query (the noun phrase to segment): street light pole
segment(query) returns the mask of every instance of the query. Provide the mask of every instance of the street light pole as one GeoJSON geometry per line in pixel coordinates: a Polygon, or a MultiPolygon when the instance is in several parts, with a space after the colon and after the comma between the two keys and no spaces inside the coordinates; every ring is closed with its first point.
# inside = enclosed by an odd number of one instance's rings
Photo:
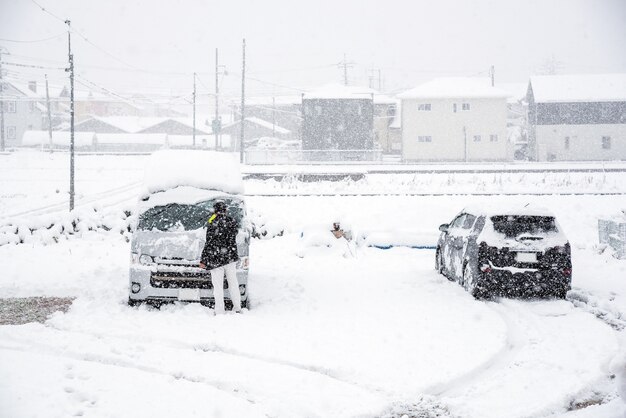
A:
{"type": "Polygon", "coordinates": [[[245,51],[246,43],[244,37],[242,48],[242,83],[241,106],[241,119],[240,142],[240,162],[243,163],[244,161],[244,136],[245,114],[245,51]]]}
{"type": "Polygon", "coordinates": [[[70,211],[74,209],[75,189],[74,190],[75,180],[75,160],[74,150],[75,144],[75,114],[74,91],[74,64],[73,55],[71,49],[71,23],[69,19],[65,21],[68,27],[68,50],[69,68],[65,70],[70,72],[70,123],[71,127],[70,134],[70,211]]]}

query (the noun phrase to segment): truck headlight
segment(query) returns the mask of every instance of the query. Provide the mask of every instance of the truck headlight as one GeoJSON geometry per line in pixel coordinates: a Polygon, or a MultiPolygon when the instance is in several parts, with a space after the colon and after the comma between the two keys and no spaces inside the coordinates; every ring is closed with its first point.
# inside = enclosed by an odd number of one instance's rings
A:
{"type": "Polygon", "coordinates": [[[154,258],[151,256],[146,254],[142,254],[139,258],[139,263],[143,265],[149,265],[154,264],[154,258]]]}
{"type": "Polygon", "coordinates": [[[141,287],[139,283],[133,282],[131,286],[131,292],[135,294],[139,292],[141,289],[141,287]]]}
{"type": "Polygon", "coordinates": [[[139,262],[139,254],[137,253],[132,252],[131,255],[131,259],[130,259],[132,264],[135,264],[139,262]]]}

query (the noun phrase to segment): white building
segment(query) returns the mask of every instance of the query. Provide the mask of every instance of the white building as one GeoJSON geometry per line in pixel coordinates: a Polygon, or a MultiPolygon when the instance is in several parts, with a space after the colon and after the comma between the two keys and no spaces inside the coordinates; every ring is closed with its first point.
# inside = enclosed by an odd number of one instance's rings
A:
{"type": "Polygon", "coordinates": [[[398,95],[401,100],[402,140],[402,155],[404,161],[503,161],[512,159],[512,148],[507,139],[507,92],[491,86],[491,81],[487,78],[471,78],[452,77],[448,78],[438,78],[398,95]]]}
{"type": "Polygon", "coordinates": [[[594,160],[626,160],[626,74],[598,74],[596,75],[556,75],[531,77],[528,91],[531,157],[539,161],[594,160]]]}

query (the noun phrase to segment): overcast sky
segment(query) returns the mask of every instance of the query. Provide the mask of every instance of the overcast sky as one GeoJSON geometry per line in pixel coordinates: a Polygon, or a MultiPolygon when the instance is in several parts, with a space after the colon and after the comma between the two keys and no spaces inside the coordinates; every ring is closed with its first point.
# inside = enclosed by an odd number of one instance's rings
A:
{"type": "MultiPolygon", "coordinates": [[[[214,56],[216,46],[220,49],[221,60],[229,73],[222,82],[223,92],[234,96],[240,94],[241,40],[246,37],[249,76],[262,81],[248,80],[248,87],[253,94],[299,93],[299,89],[342,80],[343,72],[337,65],[345,54],[354,65],[349,69],[350,83],[368,85],[368,69],[380,69],[386,91],[412,87],[435,76],[486,74],[490,65],[495,65],[497,81],[524,82],[554,56],[560,73],[593,73],[626,72],[626,0],[446,0],[442,1],[318,0],[308,2],[289,0],[237,1],[182,0],[178,1],[131,0],[87,1],[83,0],[34,0],[61,19],[71,19],[73,27],[86,36],[97,48],[75,35],[73,41],[77,71],[86,79],[116,91],[143,91],[168,95],[191,90],[193,71],[200,73],[199,90],[214,89],[214,56]]],[[[4,61],[58,67],[67,62],[67,39],[62,36],[43,42],[21,43],[8,41],[32,41],[60,34],[66,29],[63,22],[41,10],[33,0],[0,0],[0,45],[13,56],[4,56],[4,61]]],[[[11,75],[27,79],[40,76],[40,70],[6,65],[11,75]]],[[[57,85],[67,79],[62,71],[47,70],[57,85]]]]}

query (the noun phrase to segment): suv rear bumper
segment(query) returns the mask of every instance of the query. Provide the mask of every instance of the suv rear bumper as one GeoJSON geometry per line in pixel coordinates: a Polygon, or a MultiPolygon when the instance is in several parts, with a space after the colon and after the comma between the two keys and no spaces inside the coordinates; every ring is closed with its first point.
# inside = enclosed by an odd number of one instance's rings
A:
{"type": "Polygon", "coordinates": [[[513,272],[506,270],[491,270],[493,271],[483,273],[478,285],[487,292],[497,294],[501,296],[515,296],[520,297],[564,295],[567,291],[571,289],[571,275],[567,275],[560,271],[556,270],[531,270],[523,272],[513,272]]]}

